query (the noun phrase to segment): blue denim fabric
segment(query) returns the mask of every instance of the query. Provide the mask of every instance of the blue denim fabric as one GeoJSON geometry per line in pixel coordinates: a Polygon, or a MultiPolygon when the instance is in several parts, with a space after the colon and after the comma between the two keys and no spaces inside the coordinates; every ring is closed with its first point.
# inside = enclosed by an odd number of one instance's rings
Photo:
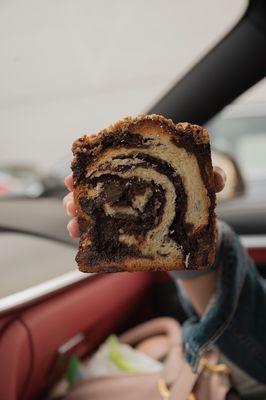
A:
{"type": "Polygon", "coordinates": [[[195,371],[197,369],[200,357],[214,344],[230,359],[244,371],[261,383],[266,383],[266,283],[259,275],[253,262],[248,256],[238,237],[226,223],[219,223],[221,239],[216,258],[216,266],[218,270],[218,280],[216,292],[212,297],[202,317],[198,316],[181,286],[176,282],[181,302],[189,318],[185,322],[183,326],[183,340],[185,357],[195,371]]]}

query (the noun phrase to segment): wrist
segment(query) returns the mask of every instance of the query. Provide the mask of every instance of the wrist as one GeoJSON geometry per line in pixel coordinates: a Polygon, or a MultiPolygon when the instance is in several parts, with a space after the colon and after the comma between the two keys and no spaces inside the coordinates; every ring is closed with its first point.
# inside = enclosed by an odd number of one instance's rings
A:
{"type": "Polygon", "coordinates": [[[199,315],[203,314],[209,302],[209,301],[216,289],[217,277],[218,273],[217,270],[211,270],[206,274],[201,276],[195,277],[192,279],[179,279],[178,282],[183,288],[188,296],[194,308],[199,315]]]}

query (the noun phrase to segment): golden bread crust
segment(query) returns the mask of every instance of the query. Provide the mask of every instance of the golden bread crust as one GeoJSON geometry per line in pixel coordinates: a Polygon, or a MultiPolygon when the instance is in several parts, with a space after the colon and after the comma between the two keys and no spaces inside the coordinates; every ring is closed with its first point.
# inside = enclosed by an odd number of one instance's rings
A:
{"type": "MultiPolygon", "coordinates": [[[[74,198],[77,205],[78,216],[82,234],[77,259],[80,270],[84,272],[153,271],[165,271],[183,269],[207,269],[212,266],[215,256],[216,229],[214,180],[210,154],[208,132],[200,126],[183,122],[176,124],[162,116],[142,114],[136,117],[126,117],[96,134],[85,136],[75,141],[72,148],[74,156],[72,166],[74,177],[74,198]],[[95,250],[96,237],[114,246],[114,241],[107,240],[103,229],[94,236],[100,225],[108,231],[112,218],[117,218],[121,213],[134,215],[127,220],[141,216],[140,210],[130,210],[128,206],[118,206],[106,199],[106,190],[107,180],[102,178],[105,173],[111,179],[126,179],[133,182],[137,173],[142,183],[154,187],[154,182],[159,186],[155,191],[162,190],[166,204],[161,217],[161,226],[152,228],[150,233],[145,231],[132,234],[116,228],[124,234],[117,234],[115,223],[112,229],[117,242],[122,249],[114,261],[112,254],[106,255],[106,248],[95,250]],[[170,236],[170,224],[172,229],[175,215],[173,204],[176,194],[187,198],[186,209],[182,222],[184,246],[176,243],[170,236]],[[101,205],[101,213],[108,213],[105,222],[95,223],[95,218],[84,205],[86,198],[95,203],[103,197],[108,204],[101,205]],[[140,134],[144,140],[141,144],[133,144],[129,141],[136,141],[140,134]],[[178,185],[178,179],[181,180],[180,192],[174,194],[174,190],[178,185]],[[169,168],[177,168],[172,177],[169,176],[169,168]],[[99,180],[93,189],[89,179],[99,180]],[[157,160],[158,164],[155,168],[149,159],[157,160]],[[160,252],[168,249],[167,257],[160,252]],[[130,250],[128,255],[125,251],[126,244],[130,250]],[[163,177],[163,167],[168,175],[163,177]],[[143,168],[144,161],[148,164],[143,168]],[[162,244],[167,235],[167,240],[162,244]],[[142,163],[139,157],[143,157],[142,163]]],[[[145,196],[149,199],[151,188],[140,189],[142,198],[145,190],[145,196]]]]}

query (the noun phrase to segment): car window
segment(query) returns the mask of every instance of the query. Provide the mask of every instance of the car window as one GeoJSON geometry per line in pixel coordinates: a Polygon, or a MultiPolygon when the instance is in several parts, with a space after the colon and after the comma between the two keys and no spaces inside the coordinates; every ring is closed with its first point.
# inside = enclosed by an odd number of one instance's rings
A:
{"type": "Polygon", "coordinates": [[[1,56],[0,95],[0,124],[1,136],[0,157],[1,163],[32,164],[43,172],[49,169],[63,157],[69,153],[73,140],[85,133],[97,130],[128,114],[136,114],[148,108],[159,97],[217,42],[236,22],[246,8],[247,0],[215,2],[209,0],[201,1],[175,1],[151,0],[147,1],[99,0],[56,1],[48,0],[42,2],[13,0],[0,2],[0,38],[1,56]]]}
{"type": "Polygon", "coordinates": [[[266,130],[265,132],[257,133],[243,136],[242,140],[239,141],[239,147],[237,151],[237,156],[239,160],[240,164],[245,175],[248,179],[252,179],[254,177],[266,177],[266,159],[265,155],[266,143],[266,130]]]}
{"type": "Polygon", "coordinates": [[[214,147],[231,155],[237,161],[244,178],[248,180],[266,178],[266,159],[265,155],[266,143],[266,107],[264,116],[229,118],[218,117],[211,122],[208,126],[212,141],[214,147]]]}
{"type": "MultiPolygon", "coordinates": [[[[71,148],[72,141],[85,133],[91,133],[128,114],[136,114],[149,108],[159,98],[219,41],[241,17],[249,0],[214,2],[210,0],[177,1],[149,0],[145,1],[101,0],[54,1],[48,0],[42,2],[13,0],[0,2],[0,45],[1,49],[0,100],[0,127],[1,135],[0,158],[0,197],[8,196],[32,197],[41,203],[40,197],[51,196],[61,206],[63,177],[70,172],[71,148]]],[[[45,281],[76,268],[74,258],[76,247],[67,246],[35,237],[11,234],[0,234],[1,266],[5,283],[1,295],[6,295],[45,281]]],[[[67,235],[65,218],[56,218],[49,205],[42,208],[43,220],[41,225],[37,217],[40,211],[31,206],[31,231],[55,233],[60,237],[67,235]]],[[[6,212],[0,216],[0,228],[13,218],[12,230],[18,220],[24,230],[26,222],[25,211],[17,213],[5,206],[6,212]]]]}

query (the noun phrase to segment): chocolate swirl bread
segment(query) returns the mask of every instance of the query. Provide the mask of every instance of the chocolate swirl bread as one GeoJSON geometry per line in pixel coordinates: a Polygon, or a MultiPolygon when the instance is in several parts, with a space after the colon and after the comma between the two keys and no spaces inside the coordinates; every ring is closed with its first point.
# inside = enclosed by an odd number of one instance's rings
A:
{"type": "Polygon", "coordinates": [[[73,149],[74,158],[72,164],[74,183],[74,195],[78,210],[78,217],[81,235],[78,253],[76,259],[81,271],[88,272],[105,272],[151,270],[202,269],[210,267],[214,261],[215,247],[215,194],[208,133],[201,127],[187,123],[180,123],[176,125],[171,121],[157,115],[141,115],[135,118],[127,117],[95,135],[82,137],[74,142],[73,149]]]}

